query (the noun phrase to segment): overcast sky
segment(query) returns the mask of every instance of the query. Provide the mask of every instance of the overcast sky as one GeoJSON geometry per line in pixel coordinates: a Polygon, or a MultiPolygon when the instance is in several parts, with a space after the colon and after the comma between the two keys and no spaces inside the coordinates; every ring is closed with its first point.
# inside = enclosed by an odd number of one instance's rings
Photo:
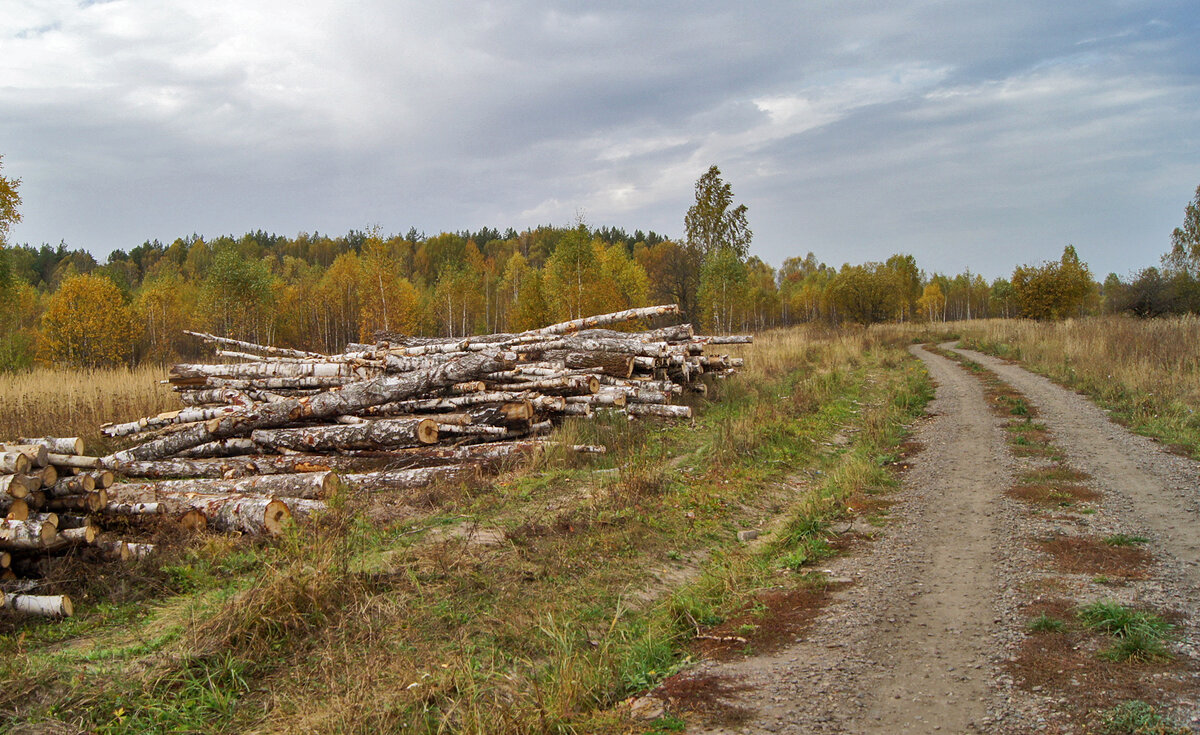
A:
{"type": "Polygon", "coordinates": [[[571,224],[575,220],[680,236],[697,177],[716,163],[749,213],[754,253],[774,265],[810,250],[831,266],[912,252],[925,270],[1008,275],[1014,265],[1054,259],[1071,243],[1099,278],[1157,264],[1200,180],[1200,12],[1194,0],[1153,2],[1096,0],[709,2],[470,2],[183,0],[128,1],[6,0],[0,16],[0,147],[5,175],[20,178],[24,221],[12,229],[11,241],[87,248],[102,260],[113,249],[190,235],[321,232],[335,235],[377,224],[386,233],[571,224]]]}

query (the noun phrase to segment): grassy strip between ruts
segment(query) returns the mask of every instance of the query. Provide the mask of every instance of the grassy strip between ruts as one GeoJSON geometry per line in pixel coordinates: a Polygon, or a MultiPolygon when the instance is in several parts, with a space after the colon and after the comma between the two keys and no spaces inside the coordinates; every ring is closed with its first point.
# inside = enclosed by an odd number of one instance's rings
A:
{"type": "Polygon", "coordinates": [[[10,622],[0,641],[1,706],[9,723],[54,721],[95,732],[624,732],[631,728],[619,704],[687,663],[687,644],[699,624],[714,624],[764,588],[806,583],[792,569],[820,551],[822,525],[840,514],[845,497],[890,483],[887,467],[908,423],[920,412],[931,391],[924,371],[901,350],[860,334],[792,330],[763,336],[746,356],[752,367],[741,377],[718,385],[692,427],[628,422],[619,416],[561,429],[568,441],[604,441],[612,453],[589,464],[572,457],[551,457],[534,468],[516,469],[485,485],[433,488],[416,494],[344,498],[325,519],[269,545],[210,535],[192,540],[130,572],[109,566],[60,583],[81,598],[80,617],[59,624],[10,622]],[[735,532],[770,525],[776,529],[761,546],[739,544],[735,532]]]}

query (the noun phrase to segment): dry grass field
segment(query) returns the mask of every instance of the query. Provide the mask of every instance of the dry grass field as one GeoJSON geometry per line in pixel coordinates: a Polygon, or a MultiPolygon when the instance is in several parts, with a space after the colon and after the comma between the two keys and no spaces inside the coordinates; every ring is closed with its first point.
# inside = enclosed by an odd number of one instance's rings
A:
{"type": "Polygon", "coordinates": [[[1025,320],[995,320],[968,322],[957,326],[966,346],[1003,357],[1018,360],[1031,369],[1090,396],[1131,428],[1176,446],[1196,457],[1200,457],[1200,356],[1200,318],[1190,317],[1143,320],[1124,317],[1107,317],[1039,323],[1025,320]]]}
{"type": "Polygon", "coordinates": [[[110,421],[127,421],[177,408],[179,402],[169,388],[158,383],[167,373],[161,365],[86,371],[40,368],[26,372],[0,373],[0,438],[43,436],[82,436],[90,453],[106,445],[99,433],[100,424],[110,421]]]}

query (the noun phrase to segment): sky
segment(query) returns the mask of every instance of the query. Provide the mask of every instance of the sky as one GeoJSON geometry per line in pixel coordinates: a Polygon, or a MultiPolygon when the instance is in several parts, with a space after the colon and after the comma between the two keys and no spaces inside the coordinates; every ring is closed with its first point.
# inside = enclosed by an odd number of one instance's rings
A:
{"type": "Polygon", "coordinates": [[[587,223],[680,236],[696,180],[714,163],[748,212],[754,254],[774,265],[811,251],[829,265],[883,260],[893,253],[911,253],[925,271],[1005,276],[1017,265],[1055,259],[1072,243],[1098,279],[1157,265],[1200,182],[1200,8],[1194,1],[1058,0],[655,2],[212,0],[125,1],[5,0],[0,19],[0,149],[4,176],[21,179],[22,221],[10,231],[10,242],[85,248],[102,260],[114,249],[198,234],[208,237],[252,231],[340,234],[377,225],[386,234],[587,223]]]}

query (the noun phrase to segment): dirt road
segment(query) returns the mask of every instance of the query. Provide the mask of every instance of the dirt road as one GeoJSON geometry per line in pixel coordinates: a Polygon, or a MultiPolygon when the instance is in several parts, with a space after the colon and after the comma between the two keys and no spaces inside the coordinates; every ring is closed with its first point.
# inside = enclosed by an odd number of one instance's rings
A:
{"type": "MultiPolygon", "coordinates": [[[[990,410],[980,382],[950,360],[914,346],[937,384],[937,394],[914,438],[925,446],[914,459],[887,524],[872,543],[828,563],[829,577],[844,582],[810,628],[795,643],[775,653],[702,664],[688,676],[722,684],[713,690],[726,715],[700,724],[690,717],[688,733],[936,733],[1073,731],[1078,722],[1055,714],[1070,703],[1056,693],[1024,690],[1011,668],[1019,644],[1025,637],[1030,590],[1052,582],[1084,595],[1105,593],[1089,577],[1067,579],[1047,573],[1044,555],[1032,548],[1030,538],[1119,530],[1149,535],[1158,559],[1149,586],[1126,589],[1173,611],[1182,622],[1180,651],[1194,651],[1199,585],[1198,463],[1168,454],[1158,446],[1115,425],[1086,400],[1016,366],[974,354],[970,357],[993,368],[1034,403],[1070,461],[1092,475],[1104,497],[1085,511],[1055,515],[1035,512],[1005,494],[1028,463],[1011,455],[1002,423],[990,410]]],[[[1185,698],[1176,703],[1177,714],[1200,722],[1200,704],[1185,698]]]]}

